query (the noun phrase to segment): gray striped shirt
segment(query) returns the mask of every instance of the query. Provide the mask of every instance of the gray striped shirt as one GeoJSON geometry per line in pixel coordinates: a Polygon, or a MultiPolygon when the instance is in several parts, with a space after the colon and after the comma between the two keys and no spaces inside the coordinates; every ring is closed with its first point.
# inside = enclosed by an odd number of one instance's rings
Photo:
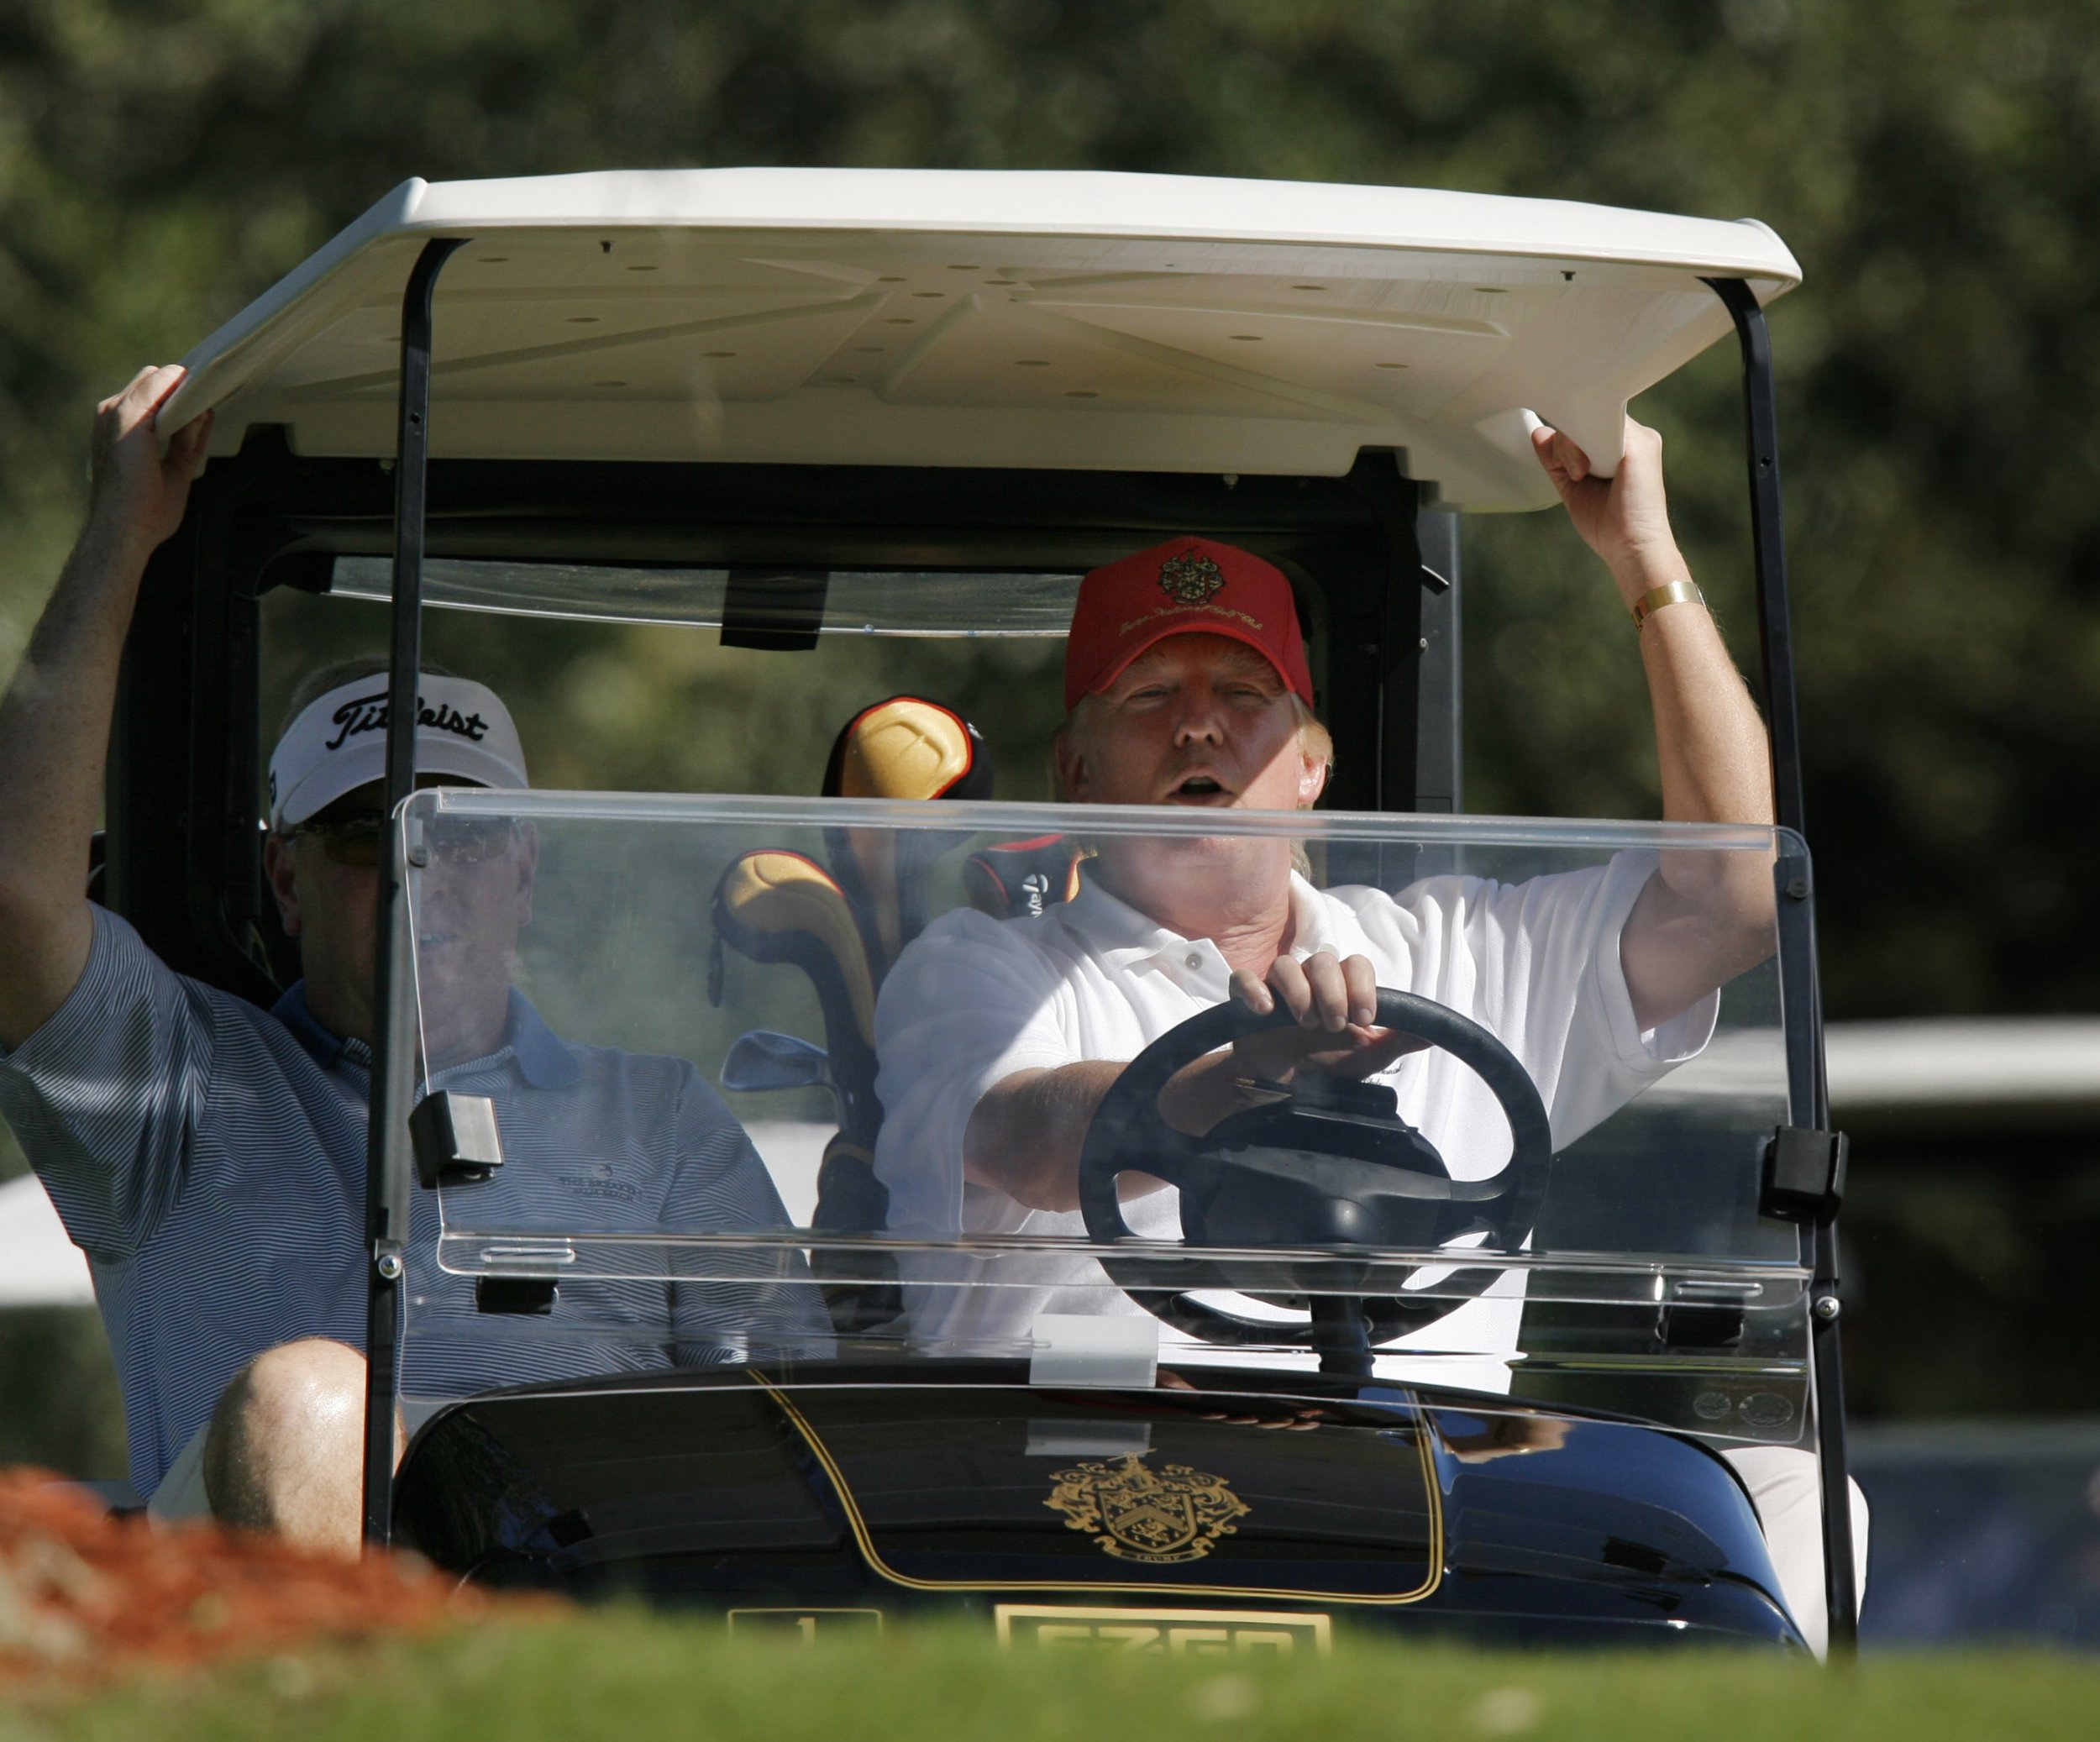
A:
{"type": "MultiPolygon", "coordinates": [[[[76,1242],[88,1256],[125,1399],[134,1487],[149,1494],[238,1370],[265,1348],[315,1335],[363,1348],[366,1293],[364,1213],[369,1052],[321,1027],[296,985],[269,1011],[166,968],[127,923],[98,908],[87,968],[60,1009],[18,1049],[0,1052],[0,1106],[76,1242]]],[[[454,1215],[491,1232],[778,1231],[789,1225],[769,1178],[731,1113],[687,1062],[565,1043],[513,991],[504,1043],[496,1054],[440,1073],[436,1084],[496,1098],[507,1166],[486,1184],[446,1189],[454,1215]]],[[[828,1328],[816,1288],[762,1250],[708,1257],[711,1276],[733,1264],[752,1281],[570,1281],[549,1318],[477,1314],[472,1279],[438,1269],[436,1195],[417,1189],[412,1212],[403,1395],[440,1398],[508,1384],[737,1359],[753,1344],[820,1348],[828,1328]]]]}

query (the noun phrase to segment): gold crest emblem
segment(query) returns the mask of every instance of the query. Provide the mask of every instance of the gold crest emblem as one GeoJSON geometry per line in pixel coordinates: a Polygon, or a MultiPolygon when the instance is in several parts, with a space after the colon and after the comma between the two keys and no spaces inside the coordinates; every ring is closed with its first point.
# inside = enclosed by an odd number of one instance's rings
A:
{"type": "Polygon", "coordinates": [[[1163,593],[1180,605],[1192,606],[1205,605],[1226,583],[1219,566],[1209,557],[1191,551],[1169,559],[1162,565],[1158,584],[1163,593]]]}
{"type": "Polygon", "coordinates": [[[1194,1561],[1208,1554],[1219,1537],[1235,1532],[1234,1520],[1250,1511],[1220,1477],[1170,1463],[1155,1472],[1133,1453],[1112,1464],[1089,1461],[1055,1474],[1053,1492],[1045,1505],[1065,1514],[1068,1528],[1096,1534],[1095,1544],[1112,1556],[1150,1564],[1171,1564],[1194,1561]]]}

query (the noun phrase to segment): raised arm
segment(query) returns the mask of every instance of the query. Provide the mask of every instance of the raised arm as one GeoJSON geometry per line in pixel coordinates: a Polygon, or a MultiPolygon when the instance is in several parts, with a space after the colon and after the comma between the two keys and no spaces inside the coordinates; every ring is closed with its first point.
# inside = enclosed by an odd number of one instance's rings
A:
{"type": "Polygon", "coordinates": [[[208,433],[208,415],[186,427],[161,454],[155,422],[159,408],[184,376],[177,366],[143,370],[124,391],[99,406],[94,433],[90,507],[86,523],[0,706],[0,1045],[19,1046],[61,1005],[86,966],[92,926],[85,893],[89,850],[101,794],[118,664],[147,558],[179,525],[208,433]]]}
{"type": "MultiPolygon", "coordinates": [[[[1653,711],[1665,821],[1769,825],[1773,818],[1768,746],[1763,722],[1710,615],[1700,602],[1663,604],[1646,616],[1637,633],[1653,711]]],[[[1670,1019],[1772,952],[1774,900],[1769,860],[1747,853],[1664,853],[1658,874],[1638,901],[1621,937],[1621,963],[1636,1016],[1645,1029],[1670,1019]]],[[[1593,475],[1586,454],[1564,435],[1547,428],[1534,432],[1534,445],[1578,532],[1608,565],[1628,612],[1656,590],[1693,579],[1668,524],[1659,434],[1628,418],[1625,459],[1610,480],[1593,475]]]]}

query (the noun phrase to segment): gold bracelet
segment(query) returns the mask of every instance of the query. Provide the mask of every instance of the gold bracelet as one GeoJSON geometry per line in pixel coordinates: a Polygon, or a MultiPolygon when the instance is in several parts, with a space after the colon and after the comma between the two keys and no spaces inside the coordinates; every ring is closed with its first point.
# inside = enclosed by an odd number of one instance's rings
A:
{"type": "Polygon", "coordinates": [[[1703,593],[1696,583],[1690,580],[1681,580],[1656,587],[1645,594],[1632,605],[1630,616],[1637,632],[1642,627],[1648,617],[1666,606],[1680,603],[1705,604],[1703,593]]]}

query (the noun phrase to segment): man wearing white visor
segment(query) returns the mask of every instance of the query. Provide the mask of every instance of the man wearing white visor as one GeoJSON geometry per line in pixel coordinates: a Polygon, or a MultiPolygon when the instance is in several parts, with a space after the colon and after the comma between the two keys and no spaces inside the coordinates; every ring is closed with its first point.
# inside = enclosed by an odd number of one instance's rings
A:
{"type": "MultiPolygon", "coordinates": [[[[265,873],[305,973],[268,1011],[168,969],[125,922],[86,900],[85,881],[123,638],[148,556],[178,526],[205,438],[201,420],[160,449],[154,419],[182,372],[150,369],[100,409],[88,522],[0,706],[0,1108],[91,1265],[125,1397],[134,1484],[162,1517],[203,1513],[348,1550],[358,1538],[365,1373],[364,1194],[386,723],[384,677],[343,669],[309,682],[272,757],[265,873]]],[[[780,1199],[741,1128],[688,1063],[573,1045],[553,1035],[509,981],[519,930],[530,921],[538,846],[529,828],[477,818],[433,836],[417,911],[428,1084],[496,1099],[506,1165],[480,1191],[495,1221],[529,1227],[570,1215],[582,1155],[623,1169],[620,1194],[593,1194],[594,1226],[618,1203],[632,1230],[785,1227],[780,1199]]],[[[820,1341],[828,1324],[813,1285],[771,1274],[732,1283],[578,1282],[562,1294],[603,1335],[551,1335],[546,1321],[475,1314],[471,1281],[438,1268],[435,1194],[417,1191],[412,1208],[407,1288],[439,1331],[405,1346],[403,1398],[439,1400],[505,1385],[738,1357],[753,1345],[820,1341]]],[[[418,784],[526,786],[527,764],[508,710],[482,685],[428,673],[419,688],[418,784]]]]}
{"type": "MultiPolygon", "coordinates": [[[[386,686],[376,669],[333,686],[294,716],[272,756],[270,773],[272,826],[300,822],[356,787],[384,780],[387,717],[386,686]]],[[[487,687],[450,674],[425,671],[419,690],[417,768],[421,773],[450,775],[477,786],[527,787],[523,752],[507,709],[487,687]]]]}

